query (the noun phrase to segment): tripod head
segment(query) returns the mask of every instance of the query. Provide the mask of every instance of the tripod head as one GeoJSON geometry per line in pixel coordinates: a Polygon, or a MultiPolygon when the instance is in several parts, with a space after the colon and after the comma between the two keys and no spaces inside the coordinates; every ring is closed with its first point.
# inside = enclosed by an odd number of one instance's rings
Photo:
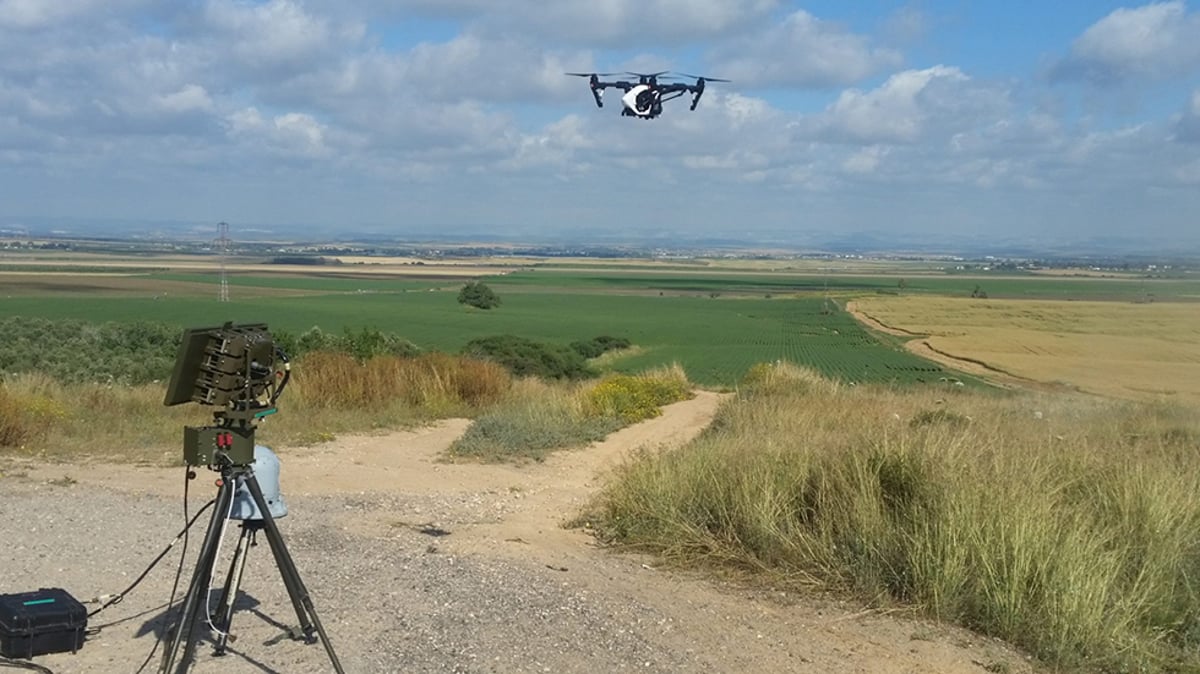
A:
{"type": "Polygon", "coordinates": [[[236,324],[227,321],[222,327],[185,328],[163,404],[169,406],[191,402],[218,407],[213,413],[214,425],[202,427],[185,427],[183,449],[185,462],[189,465],[204,465],[216,469],[226,466],[245,466],[254,462],[255,428],[261,419],[276,412],[276,402],[290,378],[290,366],[286,354],[276,346],[265,324],[236,324]]]}

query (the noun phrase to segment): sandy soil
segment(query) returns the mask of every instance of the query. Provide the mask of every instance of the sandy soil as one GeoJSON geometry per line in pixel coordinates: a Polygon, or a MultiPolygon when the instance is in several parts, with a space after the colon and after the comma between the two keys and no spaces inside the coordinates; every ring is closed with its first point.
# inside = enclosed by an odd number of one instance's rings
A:
{"type": "MultiPolygon", "coordinates": [[[[412,431],[348,437],[318,447],[281,449],[283,491],[291,512],[280,525],[347,671],[580,672],[620,671],[981,673],[1034,671],[1028,660],[1001,642],[897,612],[881,612],[833,599],[734,586],[694,574],[659,568],[653,559],[602,549],[583,530],[563,528],[612,468],[633,449],[666,447],[686,442],[706,427],[720,402],[720,395],[702,391],[696,398],[667,407],[662,417],[627,428],[584,450],[557,453],[544,462],[518,466],[444,463],[439,456],[469,422],[453,419],[412,431]]],[[[0,511],[37,513],[31,517],[0,517],[0,594],[49,585],[69,587],[82,599],[91,588],[123,584],[143,567],[147,557],[176,533],[180,470],[101,465],[47,465],[0,460],[0,511]]],[[[192,672],[317,672],[331,669],[322,649],[270,638],[280,623],[296,618],[263,562],[252,580],[255,619],[237,617],[235,656],[217,659],[200,652],[192,672]]],[[[155,621],[111,625],[78,653],[45,656],[36,660],[61,672],[131,672],[151,647],[155,621]]],[[[150,612],[167,596],[169,577],[154,582],[142,604],[130,599],[111,610],[150,612]]],[[[203,474],[190,487],[206,499],[213,474],[203,474]]]]}

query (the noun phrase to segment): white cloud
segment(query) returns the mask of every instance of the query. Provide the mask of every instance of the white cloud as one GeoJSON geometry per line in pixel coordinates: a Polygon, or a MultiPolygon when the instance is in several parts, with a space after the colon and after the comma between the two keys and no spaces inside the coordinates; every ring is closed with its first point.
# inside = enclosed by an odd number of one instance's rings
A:
{"type": "Polygon", "coordinates": [[[31,29],[42,29],[66,22],[89,19],[95,15],[112,13],[147,4],[151,0],[0,0],[0,28],[31,29]]]}
{"type": "Polygon", "coordinates": [[[851,89],[845,91],[821,114],[799,125],[801,136],[814,139],[868,143],[916,143],[932,135],[949,138],[956,130],[977,128],[1007,113],[1007,92],[1002,88],[975,83],[957,67],[939,65],[927,69],[902,71],[890,77],[876,89],[866,91],[851,89]]]}
{"type": "Polygon", "coordinates": [[[870,174],[876,172],[884,158],[890,153],[890,147],[877,145],[863,148],[846,157],[841,166],[846,172],[856,174],[870,174]]]}
{"type": "Polygon", "coordinates": [[[490,34],[523,34],[536,37],[541,43],[568,44],[578,47],[643,45],[649,43],[677,44],[708,38],[761,19],[781,5],[781,0],[556,0],[512,0],[502,3],[491,0],[400,0],[388,4],[392,8],[405,8],[431,15],[457,17],[490,34]]]}
{"type": "Polygon", "coordinates": [[[195,56],[220,67],[235,68],[258,77],[273,79],[290,76],[321,66],[345,51],[360,46],[367,31],[362,23],[350,21],[340,22],[313,12],[296,0],[270,0],[264,3],[248,3],[235,0],[207,0],[198,15],[185,15],[177,21],[193,47],[201,53],[195,56]]]}
{"type": "Polygon", "coordinates": [[[226,117],[229,134],[239,140],[280,155],[316,158],[329,155],[330,149],[326,144],[327,128],[309,114],[292,112],[265,118],[256,108],[251,107],[235,111],[226,117]]]}
{"type": "MultiPolygon", "coordinates": [[[[195,184],[194,194],[219,195],[267,218],[397,220],[418,217],[431,223],[529,219],[530,227],[602,227],[633,212],[656,223],[693,223],[700,234],[773,222],[784,232],[812,223],[853,229],[868,221],[997,223],[999,211],[1016,219],[1119,224],[1117,213],[1142,210],[1168,228],[1200,204],[1187,188],[1200,180],[1193,141],[1200,141],[1200,91],[1165,120],[1143,113],[1123,128],[1073,118],[1072,88],[1032,92],[1020,83],[979,79],[952,65],[897,71],[902,55],[886,47],[925,30],[923,15],[898,13],[871,36],[772,1],[656,0],[650,2],[422,0],[423,19],[442,16],[423,43],[394,25],[413,18],[413,2],[374,0],[200,0],[126,9],[144,0],[79,0],[59,3],[0,0],[0,184],[32,186],[7,192],[0,209],[36,211],[39,203],[23,197],[64,183],[113,186],[78,198],[97,213],[135,214],[153,191],[167,216],[190,210],[187,194],[149,186],[195,184]],[[683,96],[654,121],[623,119],[611,93],[603,109],[595,109],[583,80],[562,75],[566,70],[656,70],[661,66],[736,79],[711,86],[695,112],[683,96]],[[769,87],[832,87],[833,93],[780,96],[769,87]],[[1151,189],[1170,190],[1172,202],[1143,198],[1151,189]],[[845,90],[841,86],[884,74],[884,81],[845,90]],[[797,97],[820,112],[804,114],[791,109],[797,97]],[[36,172],[57,176],[37,189],[36,172]],[[387,3],[388,22],[377,21],[387,3]]],[[[1071,54],[1095,63],[1141,63],[1142,74],[1178,72],[1181,39],[1140,51],[1084,35],[1071,54]]],[[[1185,11],[1174,20],[1186,28],[1195,15],[1185,11]]]]}
{"type": "Polygon", "coordinates": [[[213,107],[212,100],[204,87],[196,84],[188,84],[177,91],[167,94],[154,95],[154,100],[162,110],[172,113],[182,113],[196,111],[210,111],[213,107]]]}
{"type": "Polygon", "coordinates": [[[1188,11],[1183,0],[1173,0],[1169,2],[1154,3],[1131,9],[1125,8],[1117,9],[1091,26],[1073,42],[1069,54],[1052,68],[1051,75],[1058,79],[1085,79],[1098,84],[1109,84],[1141,78],[1159,79],[1192,72],[1200,65],[1200,14],[1188,11]]]}
{"type": "Polygon", "coordinates": [[[746,35],[714,50],[710,57],[715,75],[732,79],[741,86],[790,86],[825,87],[853,83],[888,68],[896,67],[903,61],[900,53],[891,49],[873,46],[867,37],[849,32],[829,22],[823,21],[800,9],[765,31],[746,35]]]}
{"type": "Polygon", "coordinates": [[[592,55],[586,52],[562,52],[546,49],[532,43],[465,32],[444,43],[422,43],[395,60],[394,65],[403,71],[398,74],[408,86],[417,88],[422,96],[442,100],[460,100],[465,97],[481,100],[500,101],[526,100],[541,101],[549,99],[566,100],[572,97],[585,101],[590,98],[584,82],[564,76],[564,72],[591,65],[592,55]]]}

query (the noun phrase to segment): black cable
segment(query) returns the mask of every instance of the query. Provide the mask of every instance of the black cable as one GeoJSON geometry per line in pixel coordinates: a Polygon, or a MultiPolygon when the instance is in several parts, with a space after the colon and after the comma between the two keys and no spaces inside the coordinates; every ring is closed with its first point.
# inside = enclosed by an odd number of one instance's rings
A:
{"type": "Polygon", "coordinates": [[[54,674],[53,671],[46,667],[35,663],[8,659],[0,656],[0,667],[23,669],[40,673],[41,674],[54,674]]]}
{"type": "MultiPolygon", "coordinates": [[[[183,545],[170,597],[163,615],[165,620],[174,601],[185,563],[191,523],[196,520],[188,516],[188,497],[190,481],[194,476],[191,467],[187,466],[185,470],[185,478],[183,500],[183,509],[184,519],[187,524],[183,531],[183,545]]],[[[141,674],[151,660],[168,631],[164,628],[143,662],[134,674],[141,674]]],[[[197,513],[196,517],[215,502],[215,499],[207,504],[197,513]]],[[[177,625],[176,630],[183,626],[177,625]]]]}
{"type": "Polygon", "coordinates": [[[283,364],[281,381],[277,385],[273,394],[270,399],[270,405],[274,406],[277,400],[282,394],[290,378],[291,371],[290,361],[286,353],[280,348],[276,347],[275,352],[276,356],[283,364]]]}
{"type": "MultiPolygon", "coordinates": [[[[131,592],[170,551],[187,533],[201,515],[214,504],[216,500],[210,500],[187,522],[185,527],[175,538],[126,589],[113,596],[101,606],[88,614],[89,619],[109,607],[121,602],[129,592],[131,592]]],[[[89,633],[98,632],[100,628],[96,628],[95,632],[89,631],[89,633]]]]}

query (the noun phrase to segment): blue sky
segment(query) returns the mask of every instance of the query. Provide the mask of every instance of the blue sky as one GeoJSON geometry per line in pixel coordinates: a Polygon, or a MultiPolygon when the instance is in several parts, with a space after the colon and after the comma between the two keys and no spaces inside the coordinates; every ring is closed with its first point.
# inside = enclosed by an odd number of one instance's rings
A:
{"type": "Polygon", "coordinates": [[[881,232],[897,239],[944,236],[1037,243],[1126,236],[1168,248],[1200,243],[1200,7],[1180,0],[1153,3],[926,0],[915,2],[786,2],[782,0],[274,0],[187,0],[0,0],[0,229],[54,219],[86,233],[88,221],[231,223],[235,234],[261,225],[318,227],[332,238],[345,231],[605,238],[632,236],[746,238],[787,244],[832,232],[846,240],[881,232]],[[670,69],[733,79],[710,87],[696,112],[681,98],[653,122],[621,117],[611,94],[604,109],[594,107],[585,83],[562,72],[670,69]]]}

